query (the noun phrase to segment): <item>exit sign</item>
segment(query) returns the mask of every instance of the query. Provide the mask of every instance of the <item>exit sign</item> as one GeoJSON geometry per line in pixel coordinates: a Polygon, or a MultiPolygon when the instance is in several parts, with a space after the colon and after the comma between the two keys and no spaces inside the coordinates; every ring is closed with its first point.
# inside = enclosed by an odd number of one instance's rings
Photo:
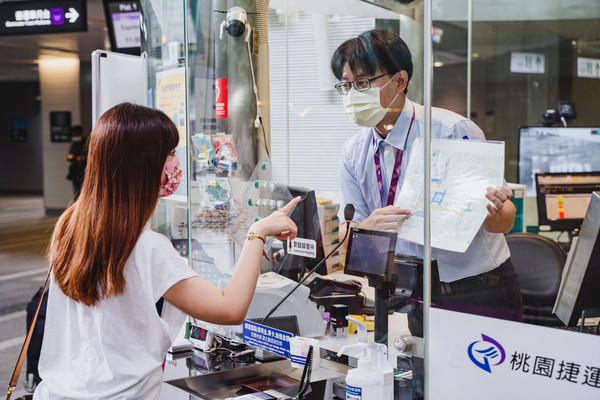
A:
{"type": "Polygon", "coordinates": [[[49,33],[61,33],[87,31],[87,11],[86,0],[42,0],[40,1],[18,1],[4,2],[0,3],[0,35],[44,34],[49,33]]]}
{"type": "Polygon", "coordinates": [[[545,74],[545,55],[540,53],[528,53],[512,52],[511,57],[510,72],[515,73],[522,73],[545,74]]]}
{"type": "Polygon", "coordinates": [[[600,79],[600,59],[596,59],[584,58],[579,57],[577,60],[577,76],[587,78],[595,78],[600,79]]]}

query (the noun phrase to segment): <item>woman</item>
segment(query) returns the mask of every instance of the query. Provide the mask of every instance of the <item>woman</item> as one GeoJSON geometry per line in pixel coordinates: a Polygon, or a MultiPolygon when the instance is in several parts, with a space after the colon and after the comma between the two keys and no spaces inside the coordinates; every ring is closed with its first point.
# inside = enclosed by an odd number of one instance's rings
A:
{"type": "Polygon", "coordinates": [[[295,224],[286,216],[298,202],[298,197],[280,210],[252,225],[241,253],[238,267],[223,292],[196,275],[174,249],[167,238],[148,229],[147,224],[159,198],[175,191],[181,177],[174,149],[179,141],[179,134],[175,126],[163,112],[125,102],[109,110],[100,118],[90,138],[88,161],[83,187],[79,199],[65,211],[57,224],[49,251],[53,272],[50,284],[45,334],[39,368],[42,381],[35,391],[34,399],[153,399],[159,396],[162,378],[161,364],[171,343],[169,332],[180,328],[182,323],[169,325],[156,311],[155,304],[161,297],[181,311],[203,321],[219,324],[240,324],[244,319],[256,286],[263,249],[263,239],[270,234],[283,239],[294,238],[297,232],[295,224]]]}

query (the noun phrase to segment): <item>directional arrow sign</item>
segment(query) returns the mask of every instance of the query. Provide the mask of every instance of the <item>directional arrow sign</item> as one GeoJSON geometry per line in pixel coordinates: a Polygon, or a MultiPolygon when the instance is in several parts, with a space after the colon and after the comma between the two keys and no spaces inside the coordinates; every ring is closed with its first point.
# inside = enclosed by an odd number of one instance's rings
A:
{"type": "Polygon", "coordinates": [[[522,73],[545,74],[545,55],[540,53],[528,53],[512,52],[511,57],[510,72],[515,73],[522,73]]]}
{"type": "Polygon", "coordinates": [[[65,17],[69,19],[69,23],[73,23],[78,20],[79,14],[73,7],[70,7],[65,15],[65,17]]]}
{"type": "Polygon", "coordinates": [[[78,32],[87,30],[87,0],[52,0],[0,1],[0,36],[9,35],[41,34],[56,33],[78,32]]]}

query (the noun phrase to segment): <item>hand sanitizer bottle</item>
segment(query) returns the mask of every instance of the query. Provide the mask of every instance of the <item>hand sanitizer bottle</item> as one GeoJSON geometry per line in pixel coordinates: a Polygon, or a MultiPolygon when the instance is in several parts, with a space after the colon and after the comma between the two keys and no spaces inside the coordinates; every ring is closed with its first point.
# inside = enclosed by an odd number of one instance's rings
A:
{"type": "Polygon", "coordinates": [[[343,346],[338,353],[339,357],[346,349],[358,347],[361,347],[361,355],[357,363],[357,368],[348,371],[346,379],[346,400],[393,400],[393,370],[387,360],[387,348],[385,345],[376,343],[367,339],[367,329],[365,324],[349,316],[345,318],[358,326],[358,344],[355,345],[343,346]]]}

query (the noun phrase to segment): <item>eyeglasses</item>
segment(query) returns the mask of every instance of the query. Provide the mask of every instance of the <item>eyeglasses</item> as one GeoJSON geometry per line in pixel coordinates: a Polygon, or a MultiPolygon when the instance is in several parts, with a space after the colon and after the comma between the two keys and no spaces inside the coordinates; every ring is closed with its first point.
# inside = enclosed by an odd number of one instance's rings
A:
{"type": "Polygon", "coordinates": [[[340,82],[334,85],[335,88],[340,95],[347,95],[351,89],[352,85],[357,91],[362,92],[371,89],[371,82],[378,79],[382,77],[391,74],[388,72],[373,78],[364,78],[356,80],[352,82],[340,82]]]}

